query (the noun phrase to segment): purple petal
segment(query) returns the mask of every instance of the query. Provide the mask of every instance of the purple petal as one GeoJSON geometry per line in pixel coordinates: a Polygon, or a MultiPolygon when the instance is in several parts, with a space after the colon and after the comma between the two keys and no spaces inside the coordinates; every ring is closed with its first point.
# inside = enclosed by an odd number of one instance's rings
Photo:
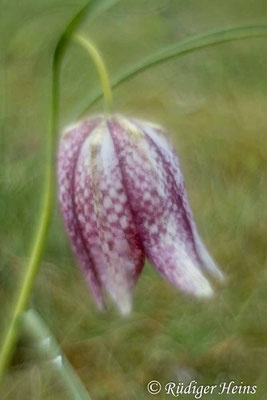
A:
{"type": "Polygon", "coordinates": [[[80,224],[75,210],[74,199],[74,182],[75,172],[78,156],[83,142],[86,138],[100,121],[100,118],[94,118],[70,128],[65,131],[60,141],[58,160],[58,171],[59,197],[61,209],[70,241],[86,279],[92,291],[97,304],[99,308],[104,309],[104,304],[100,284],[97,272],[93,263],[90,252],[82,236],[80,224]]]}
{"type": "Polygon", "coordinates": [[[201,263],[208,273],[209,273],[216,279],[221,281],[224,280],[224,276],[210,255],[201,239],[196,226],[190,206],[186,191],[183,177],[178,157],[172,145],[167,140],[161,128],[147,123],[142,125],[145,132],[158,148],[158,150],[165,160],[167,169],[173,177],[175,181],[176,190],[181,193],[183,193],[181,200],[185,211],[188,217],[193,235],[193,238],[196,250],[201,263]]]}
{"type": "Polygon", "coordinates": [[[130,311],[132,303],[132,295],[135,284],[144,264],[144,255],[142,247],[134,222],[131,210],[126,198],[124,185],[113,143],[105,122],[103,121],[85,141],[82,147],[77,164],[75,180],[75,204],[84,240],[91,250],[91,255],[102,285],[105,287],[124,314],[130,311]]]}
{"type": "Polygon", "coordinates": [[[189,216],[185,209],[183,202],[184,192],[177,186],[164,157],[160,152],[157,145],[134,123],[125,118],[118,116],[108,123],[119,160],[126,192],[135,217],[135,222],[147,256],[151,263],[172,283],[186,292],[199,296],[211,296],[212,290],[209,283],[202,273],[199,267],[199,259],[194,241],[194,237],[189,216]]]}

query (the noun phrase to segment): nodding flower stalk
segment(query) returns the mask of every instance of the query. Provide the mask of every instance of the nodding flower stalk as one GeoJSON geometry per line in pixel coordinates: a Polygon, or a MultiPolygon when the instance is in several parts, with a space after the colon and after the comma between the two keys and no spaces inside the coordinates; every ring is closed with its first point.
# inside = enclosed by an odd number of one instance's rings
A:
{"type": "Polygon", "coordinates": [[[76,35],[75,34],[74,39],[78,43],[85,48],[85,49],[91,56],[93,60],[98,71],[99,78],[101,82],[102,89],[104,97],[105,107],[105,111],[107,112],[111,111],[112,101],[112,94],[107,71],[104,63],[102,58],[100,54],[92,42],[80,35],[76,35]]]}
{"type": "Polygon", "coordinates": [[[60,140],[58,159],[58,183],[61,208],[70,240],[98,306],[104,309],[103,289],[107,290],[124,315],[131,311],[133,291],[144,264],[145,258],[171,283],[186,293],[200,297],[210,297],[214,291],[204,274],[206,273],[220,280],[224,277],[206,249],[197,231],[196,225],[191,211],[177,154],[160,126],[121,115],[114,115],[90,117],[65,130],[60,140]]]}

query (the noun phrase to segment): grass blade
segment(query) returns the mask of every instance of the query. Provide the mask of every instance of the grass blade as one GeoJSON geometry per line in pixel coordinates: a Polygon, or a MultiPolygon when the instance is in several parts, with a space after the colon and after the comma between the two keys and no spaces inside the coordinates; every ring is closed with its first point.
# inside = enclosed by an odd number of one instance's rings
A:
{"type": "MultiPolygon", "coordinates": [[[[198,50],[204,48],[227,42],[256,37],[262,37],[267,35],[267,25],[248,25],[218,30],[203,34],[195,35],[172,45],[166,47],[155,54],[129,68],[121,73],[111,81],[112,88],[116,88],[121,84],[132,78],[138,74],[150,68],[167,61],[175,57],[187,54],[198,50]]],[[[102,92],[98,91],[96,94],[87,100],[86,104],[80,105],[79,110],[83,110],[73,113],[71,121],[81,118],[98,100],[102,98],[102,92]]]]}
{"type": "Polygon", "coordinates": [[[46,357],[50,363],[52,368],[60,375],[66,388],[75,400],[90,400],[90,397],[82,382],[61,350],[60,347],[49,329],[41,318],[38,313],[33,310],[22,313],[20,318],[22,322],[23,327],[29,336],[36,344],[39,352],[46,357]]]}

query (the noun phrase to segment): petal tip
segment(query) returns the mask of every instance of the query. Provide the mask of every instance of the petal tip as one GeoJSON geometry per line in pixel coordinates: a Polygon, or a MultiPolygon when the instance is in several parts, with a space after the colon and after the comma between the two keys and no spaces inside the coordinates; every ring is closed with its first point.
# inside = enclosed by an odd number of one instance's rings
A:
{"type": "Polygon", "coordinates": [[[221,283],[226,283],[227,279],[227,278],[224,273],[220,270],[219,269],[215,272],[217,272],[216,275],[217,280],[221,283]]]}
{"type": "Polygon", "coordinates": [[[195,296],[202,299],[209,299],[213,297],[214,297],[214,291],[208,282],[204,285],[202,285],[197,288],[194,293],[195,296]]]}
{"type": "Polygon", "coordinates": [[[131,313],[132,309],[132,302],[130,301],[124,301],[119,303],[119,308],[120,312],[123,316],[127,316],[131,313]]]}

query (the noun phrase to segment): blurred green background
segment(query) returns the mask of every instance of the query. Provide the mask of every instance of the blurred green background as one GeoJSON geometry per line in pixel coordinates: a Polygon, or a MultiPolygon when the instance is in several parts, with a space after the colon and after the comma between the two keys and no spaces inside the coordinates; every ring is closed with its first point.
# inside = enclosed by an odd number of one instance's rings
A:
{"type": "MultiPolygon", "coordinates": [[[[205,385],[232,380],[258,386],[257,395],[203,396],[208,399],[252,399],[263,400],[267,398],[267,281],[266,264],[267,210],[266,206],[267,188],[267,112],[267,37],[242,40],[215,46],[173,59],[137,76],[114,91],[115,110],[160,123],[168,129],[179,153],[193,211],[203,238],[212,254],[228,277],[226,287],[218,288],[216,298],[204,303],[184,296],[163,279],[147,264],[135,290],[134,309],[130,317],[122,318],[112,306],[106,315],[97,312],[70,249],[56,200],[52,225],[31,302],[47,323],[94,399],[146,399],[153,397],[146,392],[146,384],[155,378],[162,383],[195,380],[205,385]]],[[[51,58],[57,39],[67,23],[85,2],[80,0],[1,0],[0,27],[0,115],[1,137],[0,202],[0,304],[1,337],[8,320],[8,313],[31,246],[39,204],[43,178],[45,139],[48,125],[51,79],[51,58]]],[[[94,41],[103,54],[111,77],[167,45],[194,34],[251,23],[267,24],[267,0],[123,0],[92,22],[85,20],[79,31],[94,41]]],[[[58,376],[38,355],[31,342],[22,334],[6,378],[0,390],[0,400],[49,400],[70,398],[58,376]]],[[[71,45],[64,59],[62,77],[61,126],[71,122],[71,117],[100,86],[95,69],[85,52],[76,45],[71,45]]],[[[90,113],[101,112],[103,105],[100,100],[92,109],[90,113]]],[[[162,393],[154,398],[168,397],[162,393]]],[[[178,396],[190,400],[192,396],[178,396]]]]}

